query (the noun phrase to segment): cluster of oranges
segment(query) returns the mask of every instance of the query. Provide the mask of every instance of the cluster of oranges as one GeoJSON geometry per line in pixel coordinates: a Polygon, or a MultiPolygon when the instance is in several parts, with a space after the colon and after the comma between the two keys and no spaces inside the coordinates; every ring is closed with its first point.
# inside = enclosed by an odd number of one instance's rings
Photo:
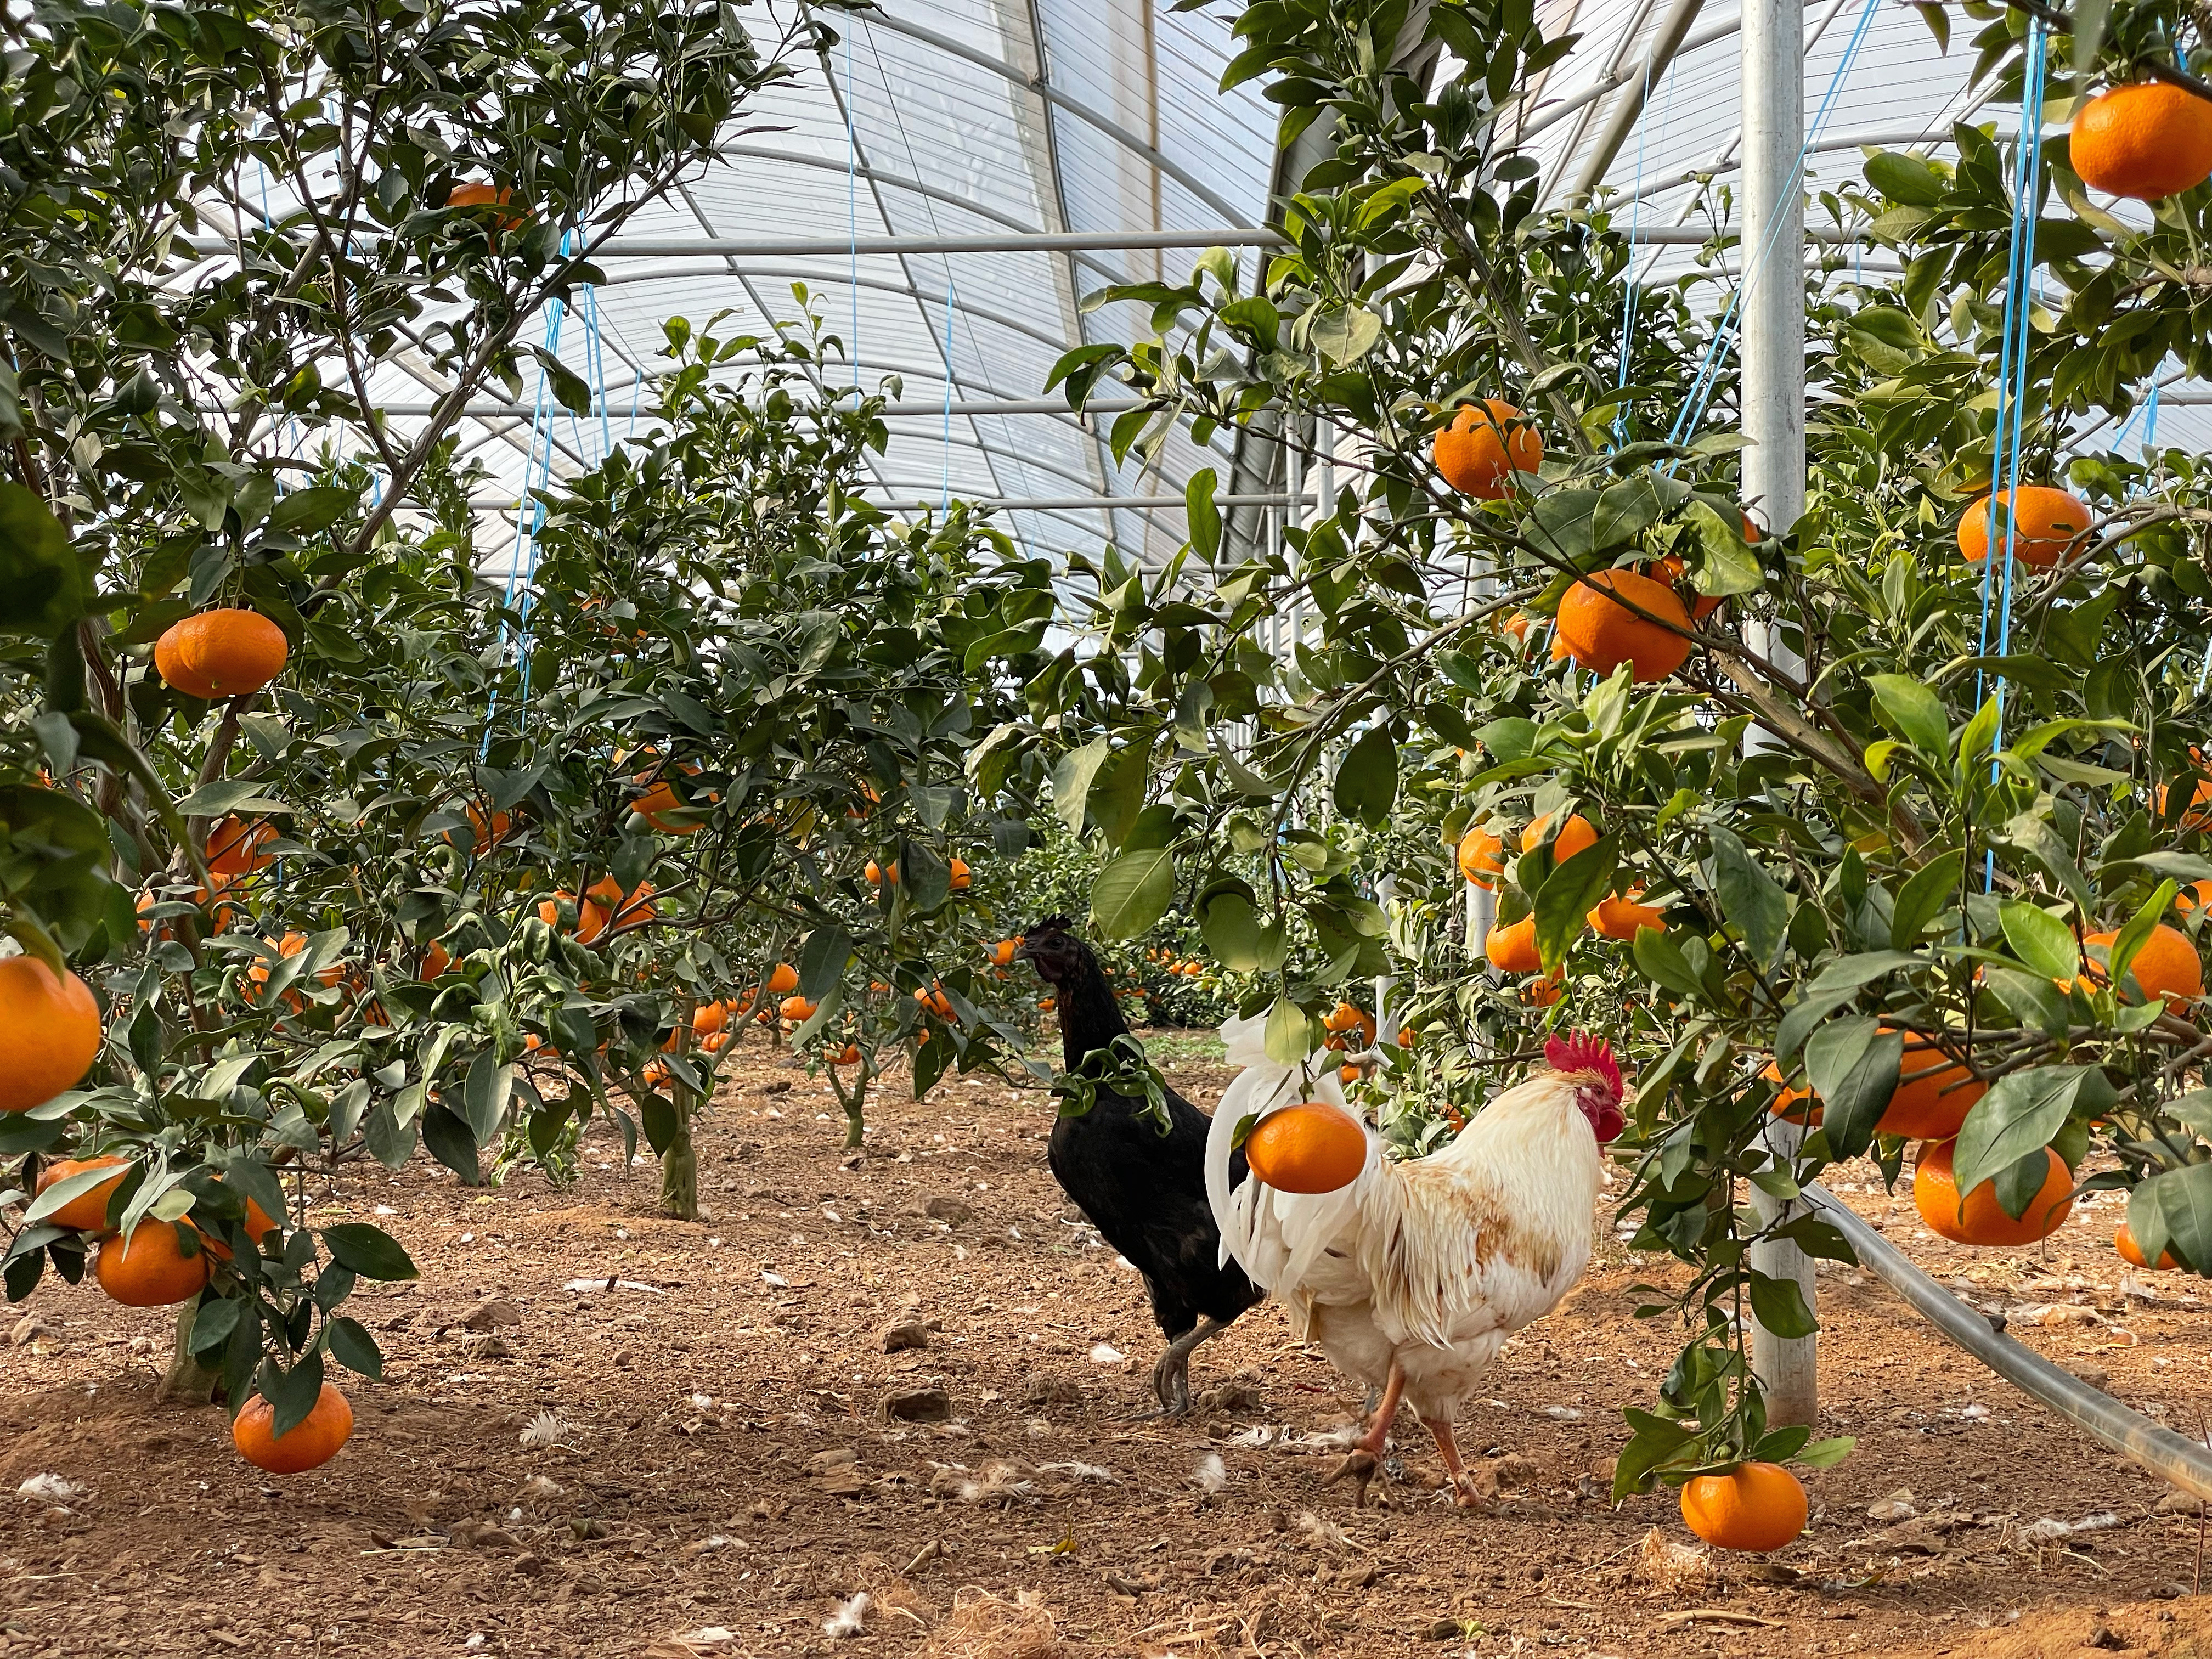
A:
{"type": "MultiPolygon", "coordinates": [[[[112,1169],[116,1173],[70,1196],[45,1218],[54,1225],[72,1229],[95,1242],[94,1277],[103,1291],[120,1304],[138,1309],[176,1305],[198,1297],[211,1282],[213,1264],[231,1260],[231,1248],[185,1217],[172,1221],[144,1218],[125,1236],[111,1224],[111,1205],[129,1175],[131,1160],[108,1153],[58,1161],[46,1167],[35,1186],[40,1195],[61,1183],[112,1169]]],[[[306,1419],[280,1437],[274,1433],[274,1407],[258,1395],[249,1397],[233,1422],[233,1443],[247,1460],[271,1473],[299,1473],[326,1462],[349,1438],[354,1419],[344,1395],[326,1382],[306,1419]]],[[[244,1203],[246,1237],[265,1250],[279,1224],[250,1196],[244,1203]]]]}
{"type": "MultiPolygon", "coordinates": [[[[1670,556],[1638,570],[1619,569],[1594,572],[1570,589],[1558,607],[1552,653],[1554,660],[1571,659],[1577,666],[1607,678],[1626,663],[1638,684],[1656,683],[1678,672],[1692,651],[1692,624],[1708,617],[1721,602],[1716,598],[1680,592],[1686,572],[1681,559],[1670,556]]],[[[1535,473],[1546,453],[1541,435],[1522,411],[1504,400],[1493,398],[1462,406],[1432,440],[1432,459],[1441,477],[1460,493],[1484,501],[1504,500],[1514,493],[1518,475],[1535,473]]],[[[1534,620],[1522,613],[1502,625],[1525,642],[1534,620]]],[[[1758,539],[1758,528],[1746,514],[1743,526],[1747,539],[1758,539]]]]}
{"type": "Polygon", "coordinates": [[[1205,967],[1195,960],[1178,957],[1176,952],[1168,947],[1158,947],[1146,951],[1146,960],[1167,974],[1176,976],[1194,978],[1203,976],[1205,967]]]}
{"type": "MultiPolygon", "coordinates": [[[[865,866],[863,874],[869,885],[879,888],[885,884],[896,885],[900,878],[899,866],[896,860],[883,866],[872,859],[865,866]]],[[[948,864],[949,887],[955,891],[964,891],[971,887],[973,877],[971,866],[963,859],[954,856],[948,864]]]]}
{"type": "Polygon", "coordinates": [[[611,930],[620,930],[658,915],[653,885],[643,882],[627,893],[612,875],[606,875],[587,887],[580,902],[570,890],[562,889],[538,904],[538,915],[550,927],[562,927],[562,906],[572,907],[576,918],[574,935],[580,943],[592,944],[611,930]]]}
{"type": "MultiPolygon", "coordinates": [[[[1666,926],[1663,908],[1640,902],[1640,885],[1622,895],[1607,895],[1587,913],[1584,925],[1601,937],[1620,942],[1631,942],[1641,929],[1663,930],[1666,926]]],[[[1491,964],[1509,974],[1536,974],[1541,966],[1533,913],[1512,923],[1492,927],[1484,944],[1491,964]]],[[[1456,843],[1455,860],[1462,877],[1473,884],[1492,891],[1505,869],[1504,837],[1484,824],[1470,827],[1456,843]]],[[[1555,863],[1562,863],[1592,847],[1599,838],[1598,830],[1582,814],[1573,814],[1560,825],[1551,846],[1555,863]]],[[[1563,968],[1527,987],[1525,995],[1534,1005],[1547,1007],[1557,1002],[1563,991],[1563,968]]],[[[1547,815],[1530,823],[1520,835],[1519,846],[1524,855],[1540,848],[1550,833],[1553,815],[1547,815]]]]}
{"type": "MultiPolygon", "coordinates": [[[[1913,1184],[1916,1207],[1929,1231],[1954,1242],[1976,1246],[2021,1246],[2047,1237],[2066,1221],[2073,1204],[2074,1173],[2055,1151],[2045,1147],[2046,1173],[2042,1186],[2020,1216],[2012,1216],[1999,1202],[1992,1179],[1961,1195],[1954,1172],[1954,1146],[1969,1110],[1986,1092],[1986,1084],[1930,1037],[1906,1033],[1898,1085],[1875,1127],[1876,1133],[1919,1141],[1913,1184]]],[[[2202,962],[2185,935],[2162,923],[2154,929],[2129,968],[2146,1001],[2160,999],[2176,1011],[2203,996],[2202,962]]],[[[1771,1109],[1775,1115],[1810,1127],[1820,1124],[1822,1114],[1813,1091],[1790,1082],[1777,1063],[1769,1062],[1761,1077],[1778,1087],[1771,1109]]],[[[2084,943],[2108,951],[2117,938],[2117,931],[2088,934],[2084,943]]],[[[2121,1254],[2143,1266],[2130,1235],[2115,1242],[2121,1254]]],[[[2102,982],[2107,975],[2093,965],[2084,977],[2102,982]]]]}

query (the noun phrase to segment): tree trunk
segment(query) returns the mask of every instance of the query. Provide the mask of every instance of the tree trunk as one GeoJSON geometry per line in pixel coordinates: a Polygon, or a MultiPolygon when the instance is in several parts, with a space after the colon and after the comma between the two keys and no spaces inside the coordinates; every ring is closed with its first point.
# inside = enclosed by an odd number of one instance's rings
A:
{"type": "Polygon", "coordinates": [[[865,1127],[864,1109],[867,1082],[865,1073],[856,1081],[851,1093],[843,1097],[842,1102],[847,1120],[847,1135],[845,1146],[848,1150],[859,1150],[863,1145],[865,1127]]]}
{"type": "Polygon", "coordinates": [[[172,1360],[156,1392],[157,1401],[202,1405],[211,1404],[219,1374],[198,1362],[189,1346],[198,1308],[197,1298],[179,1309],[174,1326],[174,1345],[172,1360]]]}
{"type": "Polygon", "coordinates": [[[698,1219],[697,1181],[697,1160],[691,1133],[690,1117],[679,1100],[680,1121],[675,1139],[661,1156],[661,1184],[660,1204],[663,1212],[687,1222],[698,1219]]]}

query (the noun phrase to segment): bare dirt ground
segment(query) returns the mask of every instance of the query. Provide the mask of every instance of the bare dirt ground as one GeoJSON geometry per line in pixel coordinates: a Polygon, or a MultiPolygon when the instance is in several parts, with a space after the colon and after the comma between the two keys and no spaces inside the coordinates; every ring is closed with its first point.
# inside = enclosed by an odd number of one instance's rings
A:
{"type": "MultiPolygon", "coordinates": [[[[374,1216],[415,1254],[420,1283],[363,1289],[353,1305],[388,1354],[386,1380],[343,1379],[359,1418],[353,1443],[325,1469],[273,1485],[234,1454],[220,1412],[154,1403],[170,1321],[52,1279],[4,1320],[18,1340],[0,1348],[0,1653],[18,1656],[647,1656],[913,1653],[921,1659],[1051,1659],[1051,1656],[1584,1655],[1624,1659],[1862,1654],[2035,1659],[2114,1652],[2212,1659],[2212,1599],[2193,1596],[2200,1528],[2154,1480],[2096,1447],[1934,1337],[1881,1285],[1850,1272],[1822,1275],[1824,1429],[1860,1437],[1847,1463],[1812,1477],[1813,1528],[1772,1562],[1672,1555],[1649,1537],[1690,1545],[1669,1493],[1609,1505],[1606,1479],[1625,1404],[1645,1402],[1676,1345],[1667,1322],[1635,1321],[1633,1285],[1671,1272],[1610,1242],[1570,1304],[1510,1345],[1461,1435],[1500,1488],[1492,1514],[1448,1508],[1425,1435],[1404,1437],[1384,1508],[1354,1511],[1325,1439],[1360,1403],[1264,1306],[1197,1356],[1201,1408],[1185,1422],[1133,1421],[1158,1344],[1139,1283],[1066,1204],[1043,1164],[1050,1101],[990,1082],[878,1105],[866,1157],[846,1160],[826,1091],[756,1048],[702,1125],[702,1222],[655,1217],[656,1171],[621,1167],[618,1140],[595,1129],[573,1188],[518,1171],[494,1191],[465,1190],[434,1164],[351,1170],[313,1206],[314,1222],[374,1216]],[[16,1492],[41,1474],[82,1489],[63,1502],[16,1492]]],[[[1877,1189],[1851,1194],[1902,1245],[2044,1351],[2186,1432],[2197,1432],[2211,1355],[2201,1309],[2172,1275],[2128,1279],[2109,1245],[2117,1206],[2094,1206],[2034,1254],[1970,1253],[1941,1243],[1877,1189]]],[[[1209,1107],[1231,1074],[1186,1057],[1170,1079],[1209,1107]]]]}

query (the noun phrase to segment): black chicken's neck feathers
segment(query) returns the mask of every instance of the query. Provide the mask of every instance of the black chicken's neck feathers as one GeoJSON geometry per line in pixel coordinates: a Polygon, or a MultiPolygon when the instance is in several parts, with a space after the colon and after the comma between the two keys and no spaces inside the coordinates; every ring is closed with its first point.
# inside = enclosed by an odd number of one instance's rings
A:
{"type": "Polygon", "coordinates": [[[1065,1070],[1078,1070],[1085,1057],[1094,1050],[1105,1048],[1129,1030],[1115,994],[1094,953],[1086,945],[1077,955],[1073,973],[1056,988],[1057,1009],[1063,1035],[1065,1070]]]}

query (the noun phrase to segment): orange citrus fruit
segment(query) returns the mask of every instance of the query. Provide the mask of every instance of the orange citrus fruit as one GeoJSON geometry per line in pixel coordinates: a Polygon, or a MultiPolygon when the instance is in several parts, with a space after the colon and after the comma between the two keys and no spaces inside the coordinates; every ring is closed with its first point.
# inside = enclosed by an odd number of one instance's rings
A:
{"type": "Polygon", "coordinates": [[[68,971],[58,976],[37,957],[21,955],[0,960],[0,1112],[26,1110],[42,1104],[78,1084],[96,1059],[102,1039],[101,1014],[94,994],[80,977],[68,971]]]}
{"type": "Polygon", "coordinates": [[[1512,493],[1514,473],[1536,471],[1546,453],[1541,436],[1519,409],[1500,399],[1491,398],[1480,404],[1463,405],[1434,439],[1433,458],[1439,474],[1458,492],[1487,501],[1502,499],[1512,493]]]}
{"type": "Polygon", "coordinates": [[[1535,935],[1535,920],[1532,914],[1514,923],[1492,926],[1485,945],[1486,955],[1492,965],[1507,973],[1534,973],[1542,967],[1535,935]]]}
{"type": "Polygon", "coordinates": [[[1957,1134],[1970,1108],[1987,1092],[1985,1085],[1924,1039],[1907,1033],[1900,1066],[1900,1082],[1875,1127],[1878,1133],[1923,1140],[1947,1140],[1957,1134]]]}
{"type": "Polygon", "coordinates": [[[1696,1476],[1684,1484],[1679,1498],[1684,1522],[1695,1535],[1718,1548],[1753,1553],[1771,1552],[1784,1547],[1802,1534],[1808,1516],[1808,1501],[1801,1483],[1788,1469],[1771,1462],[1747,1462],[1724,1474],[1696,1476]]]}
{"type": "Polygon", "coordinates": [[[1325,1103],[1302,1103],[1272,1112],[1255,1125],[1243,1146],[1253,1176],[1282,1192],[1312,1194],[1336,1191],[1358,1178],[1367,1159],[1367,1139],[1364,1129],[1346,1110],[1325,1103]]]}
{"type": "MultiPolygon", "coordinates": [[[[2052,567],[2080,548],[2076,539],[2089,528],[2094,518],[2089,505],[2062,489],[2039,484],[2021,487],[2013,528],[2014,557],[2022,563],[2039,569],[2052,567]]],[[[1989,556],[1992,512],[1986,495],[1969,506],[1960,522],[1956,540],[1967,562],[1978,563],[1989,556]]],[[[1995,513],[1996,538],[2001,545],[2006,532],[2006,504],[2014,492],[1999,491],[1995,513]]]]}
{"type": "Polygon", "coordinates": [[[1570,588],[1560,602],[1557,619],[1558,635],[1577,665],[1607,678],[1624,664],[1632,665],[1635,683],[1649,684],[1667,678],[1682,665],[1692,651],[1691,640],[1672,629],[1688,629],[1691,615],[1669,585],[1633,572],[1618,569],[1595,572],[1570,588]],[[1656,622],[1628,609],[1635,605],[1656,622]]]}
{"type": "Polygon", "coordinates": [[[208,1283],[210,1259],[195,1229],[191,1229],[198,1250],[188,1257],[179,1242],[189,1224],[174,1224],[150,1219],[142,1219],[127,1237],[111,1236],[100,1245],[95,1261],[95,1273],[101,1288],[115,1301],[130,1306],[148,1307],[174,1304],[197,1295],[208,1283]]]}
{"type": "Polygon", "coordinates": [[[2072,1205],[2073,1173],[2056,1152],[2045,1149],[2049,1165],[2044,1184],[2019,1218],[2007,1213],[1998,1201],[1993,1180],[1984,1181],[1960,1201],[1953,1172],[1953,1141],[1923,1145],[1913,1178],[1915,1203],[1923,1222],[1939,1236],[1969,1245],[2024,1245],[2048,1237],[2065,1221],[2072,1205]]]}
{"type": "Polygon", "coordinates": [[[2142,200],[2154,200],[2186,191],[2212,175],[2212,104],[2182,88],[2160,81],[2114,88],[2089,100],[2075,115],[2069,139],[2070,165],[2086,184],[2108,193],[2142,200]]]}
{"type": "MultiPolygon", "coordinates": [[[[2163,995],[2172,1010],[2203,997],[2204,988],[2202,963],[2195,947],[2185,933],[2162,922],[2155,927],[2130,965],[2130,971],[2147,998],[2163,995]]],[[[2118,937],[2117,929],[2085,935],[2084,944],[2109,951],[2118,937]]],[[[2092,971],[2101,980],[2104,975],[2093,968],[2092,971]]]]}
{"type": "Polygon", "coordinates": [[[248,1462],[268,1472],[288,1474],[303,1472],[329,1462],[350,1437],[354,1423],[352,1410],[343,1394],[328,1381],[323,1382],[316,1402],[304,1419],[279,1437],[273,1433],[275,1408],[258,1394],[250,1396],[233,1422],[234,1443],[248,1462]]]}
{"type": "MultiPolygon", "coordinates": [[[[109,1200],[125,1178],[119,1174],[70,1199],[45,1218],[55,1225],[90,1231],[101,1230],[107,1225],[109,1200]]],[[[35,1189],[40,1194],[58,1182],[94,1170],[104,1168],[127,1168],[130,1161],[120,1157],[104,1155],[82,1159],[62,1160],[51,1164],[40,1175],[35,1189]]]]}

